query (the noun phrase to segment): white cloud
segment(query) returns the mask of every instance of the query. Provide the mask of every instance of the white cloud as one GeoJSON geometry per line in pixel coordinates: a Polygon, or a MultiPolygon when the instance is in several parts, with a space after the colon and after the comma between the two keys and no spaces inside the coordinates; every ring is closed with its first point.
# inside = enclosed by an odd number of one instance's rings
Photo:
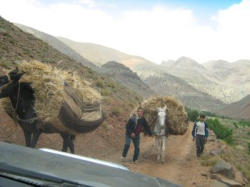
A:
{"type": "Polygon", "coordinates": [[[233,61],[244,58],[250,59],[249,47],[250,39],[249,35],[250,31],[250,24],[248,24],[250,16],[250,0],[244,0],[240,4],[234,5],[227,9],[219,11],[218,14],[213,16],[214,28],[210,25],[200,25],[192,11],[187,9],[172,9],[161,6],[156,6],[146,10],[131,10],[123,11],[116,17],[110,13],[98,7],[94,0],[77,0],[70,4],[66,2],[62,3],[56,3],[45,6],[37,0],[12,0],[4,1],[0,0],[0,15],[11,21],[23,24],[57,36],[63,36],[77,41],[97,43],[115,48],[128,53],[145,57],[158,63],[167,59],[175,59],[181,56],[188,56],[199,61],[205,61],[213,59],[223,59],[233,61]]]}

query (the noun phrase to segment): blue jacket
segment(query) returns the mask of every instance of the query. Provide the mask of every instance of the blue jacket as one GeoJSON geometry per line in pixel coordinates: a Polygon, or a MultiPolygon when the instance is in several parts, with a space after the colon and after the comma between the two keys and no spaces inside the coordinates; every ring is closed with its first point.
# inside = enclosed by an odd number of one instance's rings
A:
{"type": "MultiPolygon", "coordinates": [[[[192,136],[195,137],[197,132],[197,126],[195,121],[192,132],[192,136]]],[[[207,138],[209,135],[208,124],[205,122],[204,121],[205,125],[205,137],[207,138]]]]}
{"type": "Polygon", "coordinates": [[[136,123],[136,119],[135,116],[132,116],[128,121],[126,125],[126,134],[130,136],[132,133],[136,133],[137,126],[138,128],[139,126],[143,127],[147,134],[152,135],[152,133],[148,124],[145,118],[143,117],[139,118],[136,123]]]}

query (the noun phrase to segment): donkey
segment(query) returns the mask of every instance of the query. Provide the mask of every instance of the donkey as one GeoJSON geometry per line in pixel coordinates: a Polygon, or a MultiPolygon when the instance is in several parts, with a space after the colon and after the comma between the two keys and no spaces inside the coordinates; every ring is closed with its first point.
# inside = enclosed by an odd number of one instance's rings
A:
{"type": "MultiPolygon", "coordinates": [[[[9,97],[17,119],[24,133],[25,138],[26,146],[31,147],[35,147],[41,133],[59,133],[63,139],[63,144],[62,151],[66,152],[69,147],[71,153],[74,153],[74,143],[75,135],[65,130],[60,129],[55,125],[51,123],[40,120],[34,108],[35,100],[34,91],[30,83],[24,82],[19,82],[19,79],[22,77],[23,73],[18,73],[18,70],[14,70],[9,73],[7,77],[6,75],[0,77],[0,84],[1,90],[0,95],[0,99],[9,97]]],[[[94,121],[87,121],[81,120],[81,127],[81,133],[84,133],[92,131],[98,127],[103,121],[103,116],[101,112],[101,118],[94,121]]],[[[80,121],[75,119],[65,110],[61,110],[60,115],[64,117],[67,123],[71,123],[68,125],[62,124],[70,128],[76,126],[80,121]]],[[[88,108],[92,108],[89,105],[88,108]]]]}
{"type": "Polygon", "coordinates": [[[155,140],[155,144],[157,152],[157,161],[161,161],[163,164],[165,161],[165,154],[166,130],[166,114],[167,106],[164,106],[162,109],[161,107],[157,108],[157,120],[154,128],[155,140]]]}

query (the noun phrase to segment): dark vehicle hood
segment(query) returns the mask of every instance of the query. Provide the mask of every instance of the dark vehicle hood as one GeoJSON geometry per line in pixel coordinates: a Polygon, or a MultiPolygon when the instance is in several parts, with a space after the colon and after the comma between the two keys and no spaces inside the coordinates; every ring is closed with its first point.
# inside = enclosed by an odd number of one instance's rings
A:
{"type": "Polygon", "coordinates": [[[130,186],[141,187],[139,186],[146,187],[162,186],[173,187],[177,187],[179,186],[162,179],[155,178],[125,170],[91,162],[86,161],[55,154],[12,144],[0,142],[0,164],[6,164],[13,167],[25,169],[32,171],[37,172],[51,176],[55,176],[62,179],[73,181],[77,182],[78,184],[94,186],[113,186],[126,187],[130,186]]]}

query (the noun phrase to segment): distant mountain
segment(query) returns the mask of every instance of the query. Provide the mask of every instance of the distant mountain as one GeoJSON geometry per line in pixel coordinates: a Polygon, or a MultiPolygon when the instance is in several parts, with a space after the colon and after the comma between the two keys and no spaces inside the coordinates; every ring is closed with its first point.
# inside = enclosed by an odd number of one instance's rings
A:
{"type": "Polygon", "coordinates": [[[159,76],[157,76],[153,75],[146,78],[145,81],[157,94],[157,95],[166,96],[174,96],[181,100],[185,105],[191,108],[196,109],[203,111],[214,111],[223,106],[225,106],[225,104],[221,101],[217,99],[213,98],[213,97],[194,88],[181,79],[176,77],[169,74],[163,74],[159,76]]]}
{"type": "Polygon", "coordinates": [[[96,70],[97,68],[94,64],[80,55],[62,42],[55,37],[37,30],[30,27],[25,26],[20,24],[14,24],[18,27],[25,32],[29,33],[42,40],[49,44],[51,46],[59,51],[64,54],[70,57],[76,61],[81,63],[86,66],[96,70]]]}
{"type": "Polygon", "coordinates": [[[115,61],[125,65],[126,66],[133,70],[139,64],[146,64],[150,63],[152,64],[153,63],[149,61],[141,57],[140,57],[129,55],[114,49],[100,45],[91,43],[82,43],[73,41],[65,38],[59,37],[57,38],[73,49],[80,54],[80,55],[94,63],[98,66],[100,66],[104,64],[109,61],[115,61]]]}
{"type": "Polygon", "coordinates": [[[213,94],[213,90],[212,90],[215,86],[216,88],[218,84],[214,79],[214,78],[210,72],[203,66],[194,60],[190,58],[186,57],[181,57],[177,61],[170,63],[166,63],[164,61],[161,65],[167,72],[186,81],[188,84],[192,85],[196,89],[214,96],[214,97],[219,98],[218,94],[213,94]]]}
{"type": "Polygon", "coordinates": [[[203,64],[217,80],[217,81],[222,89],[223,88],[224,97],[229,99],[231,101],[237,101],[248,95],[250,92],[250,60],[239,60],[235,62],[231,63],[224,61],[220,60],[218,61],[211,61],[207,63],[203,64]]]}
{"type": "Polygon", "coordinates": [[[225,102],[226,103],[231,103],[239,100],[247,95],[250,91],[250,62],[247,60],[231,63],[221,60],[208,62],[202,65],[191,59],[186,57],[182,57],[176,61],[164,62],[161,65],[167,72],[184,80],[198,90],[199,90],[225,102]]]}
{"type": "MultiPolygon", "coordinates": [[[[84,57],[92,61],[97,65],[101,65],[108,61],[115,61],[124,65],[128,67],[133,71],[137,73],[140,78],[148,84],[148,86],[158,94],[159,88],[164,89],[163,93],[169,94],[174,86],[175,85],[180,85],[173,80],[180,80],[175,76],[177,75],[169,76],[168,66],[158,65],[147,60],[141,57],[132,56],[110,48],[104,46],[88,43],[80,43],[76,42],[63,38],[58,38],[66,44],[71,47],[84,57]],[[173,85],[171,84],[167,87],[162,87],[155,84],[160,84],[160,82],[154,82],[154,80],[160,78],[164,77],[163,82],[168,82],[171,77],[173,85]]],[[[218,100],[214,99],[207,94],[201,94],[203,90],[199,92],[199,89],[191,88],[194,90],[188,94],[185,90],[186,86],[180,86],[178,92],[174,92],[171,94],[181,98],[179,92],[182,92],[187,94],[185,98],[199,95],[199,99],[196,99],[194,103],[192,99],[186,99],[186,103],[189,102],[189,106],[193,108],[200,109],[215,109],[219,105],[224,103],[218,100]],[[205,102],[207,105],[202,106],[205,102]],[[210,104],[207,102],[212,101],[210,104]]],[[[206,71],[204,67],[191,59],[190,60],[184,57],[179,59],[178,64],[174,61],[170,62],[173,71],[173,73],[175,69],[180,69],[187,65],[188,62],[190,71],[186,71],[187,67],[182,70],[184,72],[188,72],[187,77],[190,75],[192,67],[198,66],[196,71],[202,74],[201,69],[204,73],[206,71]]],[[[200,84],[208,85],[211,81],[207,79],[200,84]]],[[[184,81],[186,85],[190,84],[192,88],[194,86],[190,82],[192,81],[184,81]]],[[[193,80],[201,81],[201,78],[193,80]]],[[[198,88],[201,87],[199,83],[198,88]]],[[[196,85],[196,81],[194,84],[196,85]]]]}
{"type": "Polygon", "coordinates": [[[102,70],[105,74],[110,75],[110,77],[117,81],[121,84],[125,86],[143,96],[146,97],[152,96],[154,93],[147,84],[146,84],[139,78],[137,74],[132,71],[127,67],[117,62],[113,61],[110,61],[103,65],[102,66],[102,70]]]}
{"type": "Polygon", "coordinates": [[[239,119],[245,119],[250,120],[250,95],[247,95],[247,96],[240,100],[240,101],[232,103],[233,104],[228,105],[217,111],[218,114],[229,117],[239,119]]]}

